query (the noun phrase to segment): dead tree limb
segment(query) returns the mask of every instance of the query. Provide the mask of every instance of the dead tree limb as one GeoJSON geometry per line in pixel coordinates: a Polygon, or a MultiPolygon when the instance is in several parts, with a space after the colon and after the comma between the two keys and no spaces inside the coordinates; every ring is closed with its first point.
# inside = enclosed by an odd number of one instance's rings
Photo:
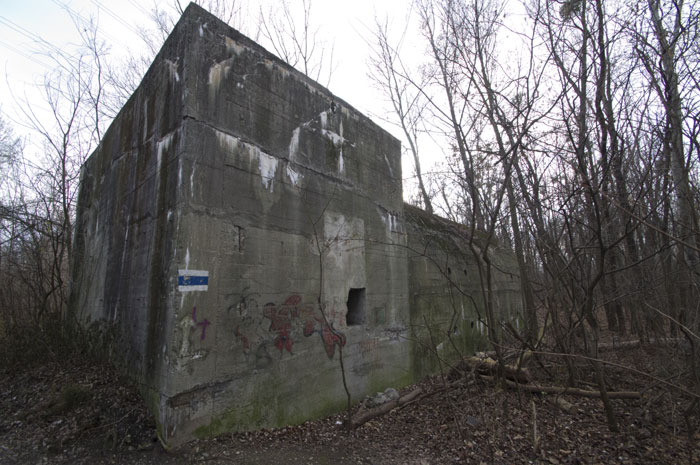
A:
{"type": "MultiPolygon", "coordinates": [[[[464,365],[471,370],[483,375],[492,375],[498,373],[498,362],[489,358],[469,357],[465,357],[463,360],[464,365]]],[[[507,379],[509,379],[519,383],[527,383],[530,378],[529,372],[525,368],[520,368],[510,365],[503,365],[503,376],[507,379]]]]}
{"type": "Polygon", "coordinates": [[[410,402],[423,393],[422,389],[419,387],[407,394],[370,410],[365,411],[355,416],[350,420],[349,429],[355,429],[372,419],[385,414],[397,407],[399,407],[410,402]]]}
{"type": "MultiPolygon", "coordinates": [[[[520,384],[509,380],[505,380],[506,385],[513,389],[518,389],[529,392],[541,392],[555,394],[566,394],[583,397],[600,397],[600,391],[578,389],[580,388],[564,387],[550,386],[532,385],[520,384]]],[[[614,399],[641,399],[641,393],[636,391],[611,391],[607,393],[609,398],[614,399]]],[[[493,379],[492,377],[482,376],[482,378],[489,379],[493,379]]]]}
{"type": "Polygon", "coordinates": [[[678,345],[682,339],[674,338],[653,338],[648,341],[643,342],[639,340],[617,341],[610,343],[602,343],[598,345],[598,351],[606,351],[630,349],[636,348],[644,345],[651,346],[678,345]]]}

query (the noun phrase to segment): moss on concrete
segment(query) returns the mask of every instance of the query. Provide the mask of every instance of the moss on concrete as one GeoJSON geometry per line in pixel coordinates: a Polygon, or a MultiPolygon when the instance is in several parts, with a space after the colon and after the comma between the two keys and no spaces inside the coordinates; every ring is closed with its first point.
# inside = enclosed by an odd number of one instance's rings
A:
{"type": "Polygon", "coordinates": [[[214,437],[231,431],[249,431],[264,427],[270,428],[301,424],[306,421],[326,416],[343,410],[346,406],[346,401],[342,398],[334,399],[328,396],[321,396],[313,400],[313,405],[307,405],[308,409],[293,409],[299,413],[293,413],[284,408],[277,405],[270,411],[270,403],[262,399],[254,399],[252,403],[242,407],[235,406],[226,410],[207,424],[199,427],[193,433],[195,437],[200,438],[214,437]]]}

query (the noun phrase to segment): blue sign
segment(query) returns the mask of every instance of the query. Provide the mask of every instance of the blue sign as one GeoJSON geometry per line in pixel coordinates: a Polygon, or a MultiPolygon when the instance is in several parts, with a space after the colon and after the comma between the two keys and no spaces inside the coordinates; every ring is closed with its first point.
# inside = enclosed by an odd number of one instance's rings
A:
{"type": "Polygon", "coordinates": [[[180,269],[178,275],[178,290],[182,292],[195,291],[207,291],[208,289],[209,272],[202,270],[184,270],[180,269]]]}

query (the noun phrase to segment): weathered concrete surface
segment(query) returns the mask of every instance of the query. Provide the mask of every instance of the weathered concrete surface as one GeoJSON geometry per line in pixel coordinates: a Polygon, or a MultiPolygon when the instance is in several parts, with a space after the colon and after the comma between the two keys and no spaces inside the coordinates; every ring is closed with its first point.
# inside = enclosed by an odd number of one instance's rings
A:
{"type": "Polygon", "coordinates": [[[341,409],[346,401],[339,365],[341,349],[349,388],[355,401],[389,386],[400,387],[426,371],[426,363],[411,341],[411,323],[441,306],[441,297],[409,300],[409,283],[422,295],[436,286],[434,272],[422,270],[416,260],[409,261],[402,195],[399,142],[350,106],[194,4],[188,7],[139,87],[112,124],[99,147],[83,167],[77,217],[71,306],[91,318],[116,323],[123,337],[123,355],[156,414],[162,439],[173,445],[197,436],[295,423],[341,409]]]}
{"type": "Polygon", "coordinates": [[[143,381],[159,420],[163,440],[175,443],[195,435],[297,422],[341,408],[345,401],[338,360],[342,348],[350,391],[359,399],[365,394],[411,381],[409,347],[398,340],[408,327],[407,272],[405,237],[400,220],[402,201],[399,143],[348,105],[196,6],[190,5],[138,89],[108,131],[100,147],[83,168],[74,272],[73,305],[93,318],[114,321],[121,327],[130,368],[143,381]],[[347,325],[347,303],[351,293],[358,307],[357,324],[347,325]],[[189,279],[200,287],[178,282],[189,279]]]}
{"type": "MultiPolygon", "coordinates": [[[[461,355],[469,354],[488,348],[487,321],[484,302],[485,280],[485,269],[482,265],[481,278],[475,257],[469,246],[470,232],[468,228],[427,213],[415,207],[405,205],[405,222],[407,231],[408,245],[411,340],[413,344],[412,371],[417,378],[436,372],[441,368],[439,360],[450,361],[461,355]]],[[[488,254],[492,264],[492,294],[497,321],[512,321],[514,326],[519,326],[522,309],[519,277],[517,263],[511,251],[501,247],[492,239],[488,254]]],[[[483,233],[476,231],[473,237],[474,248],[480,255],[486,241],[483,233]]]]}

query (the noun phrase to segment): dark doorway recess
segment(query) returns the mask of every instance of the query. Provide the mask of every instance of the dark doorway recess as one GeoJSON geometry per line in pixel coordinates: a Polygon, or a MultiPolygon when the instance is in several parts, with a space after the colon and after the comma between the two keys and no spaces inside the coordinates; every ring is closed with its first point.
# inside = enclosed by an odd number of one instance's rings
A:
{"type": "Polygon", "coordinates": [[[346,317],[346,322],[347,326],[360,325],[365,322],[365,288],[351,288],[348,295],[347,306],[348,309],[346,317]]]}

